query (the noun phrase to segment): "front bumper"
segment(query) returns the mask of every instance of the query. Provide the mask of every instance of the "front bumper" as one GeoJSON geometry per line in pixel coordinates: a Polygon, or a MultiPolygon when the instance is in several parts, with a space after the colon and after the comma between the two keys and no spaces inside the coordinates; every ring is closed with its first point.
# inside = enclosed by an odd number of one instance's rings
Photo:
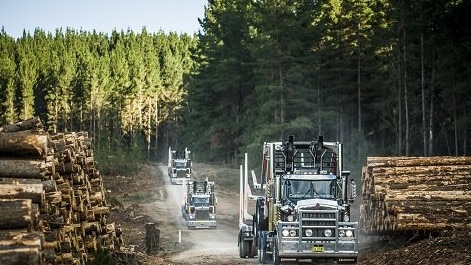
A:
{"type": "Polygon", "coordinates": [[[191,178],[181,177],[172,177],[171,179],[171,183],[174,184],[181,185],[185,183],[185,181],[189,180],[191,178]]]}
{"type": "Polygon", "coordinates": [[[215,229],[217,226],[217,224],[215,220],[207,221],[189,220],[187,222],[187,227],[191,229],[215,229]]]}
{"type": "Polygon", "coordinates": [[[283,258],[320,258],[343,259],[356,259],[358,256],[358,251],[355,242],[349,241],[344,242],[340,241],[336,243],[334,242],[307,242],[291,241],[283,240],[280,245],[279,256],[283,258]]]}
{"type": "Polygon", "coordinates": [[[299,213],[299,220],[294,222],[284,222],[278,221],[277,226],[278,235],[276,238],[277,249],[278,255],[282,258],[317,259],[315,258],[332,259],[339,261],[357,261],[358,253],[357,222],[341,222],[337,221],[339,218],[337,210],[301,210],[299,213]],[[283,231],[290,230],[289,234],[285,233],[283,235],[283,231]],[[327,229],[330,231],[328,235],[324,233],[327,229]],[[346,236],[349,232],[350,236],[346,236]]]}

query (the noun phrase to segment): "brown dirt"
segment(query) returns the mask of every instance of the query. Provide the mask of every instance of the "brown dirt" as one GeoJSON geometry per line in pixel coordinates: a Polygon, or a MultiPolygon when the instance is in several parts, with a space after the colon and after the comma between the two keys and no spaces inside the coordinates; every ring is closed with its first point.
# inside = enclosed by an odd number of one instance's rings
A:
{"type": "Polygon", "coordinates": [[[183,265],[188,264],[257,264],[256,259],[239,259],[238,254],[237,240],[238,228],[238,170],[210,166],[199,164],[194,164],[194,172],[196,179],[203,179],[207,177],[216,184],[216,194],[218,199],[217,210],[218,227],[214,230],[188,230],[185,226],[181,213],[182,196],[183,192],[182,185],[171,185],[166,175],[167,169],[163,164],[142,165],[139,174],[135,176],[104,176],[105,186],[108,189],[108,200],[123,207],[115,207],[110,216],[111,221],[121,224],[126,245],[134,245],[139,257],[139,261],[145,264],[183,265]],[[145,255],[145,225],[148,221],[155,223],[160,232],[160,252],[153,255],[145,255]]]}
{"type": "Polygon", "coordinates": [[[420,238],[414,239],[410,237],[382,239],[375,241],[369,248],[365,248],[358,263],[361,264],[369,265],[384,264],[403,264],[407,265],[434,264],[460,265],[471,264],[471,235],[463,234],[465,235],[445,236],[436,236],[428,238],[420,238]]]}
{"type": "MultiPolygon", "coordinates": [[[[123,232],[125,244],[129,246],[134,246],[139,262],[144,265],[157,264],[168,265],[213,264],[227,265],[232,264],[258,264],[257,259],[239,259],[238,254],[237,242],[238,224],[238,182],[239,174],[238,170],[225,167],[194,163],[194,171],[196,179],[203,179],[207,177],[216,184],[216,192],[218,199],[217,212],[218,228],[214,230],[187,230],[181,217],[182,185],[170,185],[166,173],[166,166],[159,164],[144,165],[140,166],[139,173],[133,176],[103,176],[108,195],[107,200],[115,206],[109,218],[109,222],[115,222],[121,226],[123,232]],[[158,253],[150,255],[145,255],[145,223],[154,222],[160,231],[160,249],[158,253]]],[[[471,235],[467,231],[448,236],[416,237],[409,235],[382,238],[364,237],[360,238],[361,246],[358,264],[365,265],[388,264],[414,265],[423,264],[441,264],[458,265],[471,264],[471,235]]],[[[285,264],[298,264],[295,262],[288,262],[285,264]]]]}

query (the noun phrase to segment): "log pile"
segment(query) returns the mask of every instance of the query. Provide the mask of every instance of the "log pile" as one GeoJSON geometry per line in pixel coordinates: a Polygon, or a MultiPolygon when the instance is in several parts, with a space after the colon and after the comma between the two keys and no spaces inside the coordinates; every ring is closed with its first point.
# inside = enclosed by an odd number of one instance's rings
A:
{"type": "Polygon", "coordinates": [[[360,227],[364,234],[374,235],[401,232],[409,232],[426,231],[437,232],[445,230],[465,229],[469,231],[471,227],[471,157],[458,157],[445,156],[441,157],[368,157],[366,166],[362,168],[362,197],[363,201],[360,207],[360,227]]]}
{"type": "Polygon", "coordinates": [[[108,223],[107,219],[110,209],[106,202],[102,179],[94,164],[92,141],[86,132],[51,133],[45,131],[39,118],[33,118],[16,124],[0,127],[0,264],[5,265],[22,264],[26,265],[63,264],[74,264],[81,265],[93,260],[93,254],[99,249],[119,251],[123,246],[121,233],[114,223],[108,223]]]}

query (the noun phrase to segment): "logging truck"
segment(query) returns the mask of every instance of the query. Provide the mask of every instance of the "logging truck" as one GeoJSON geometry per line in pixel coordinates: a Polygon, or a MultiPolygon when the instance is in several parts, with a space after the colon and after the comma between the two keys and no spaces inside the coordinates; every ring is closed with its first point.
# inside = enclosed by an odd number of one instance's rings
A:
{"type": "Polygon", "coordinates": [[[289,136],[289,140],[281,142],[267,142],[263,144],[261,179],[260,184],[252,170],[252,177],[254,189],[254,194],[248,182],[247,153],[245,159],[245,167],[240,165],[240,210],[238,244],[240,258],[251,258],[257,256],[260,263],[271,263],[278,265],[285,259],[303,260],[307,259],[313,262],[333,262],[356,264],[358,253],[357,222],[351,220],[350,207],[356,195],[356,186],[353,180],[349,180],[350,171],[343,171],[342,144],[337,142],[324,142],[322,136],[314,141],[295,141],[293,136],[289,136]],[[248,209],[249,205],[254,205],[251,214],[248,209]]]}
{"type": "Polygon", "coordinates": [[[217,227],[216,218],[216,208],[217,200],[215,192],[215,183],[207,179],[203,181],[186,181],[186,187],[184,196],[184,201],[182,205],[182,215],[186,223],[187,229],[196,229],[205,228],[214,229],[217,227]]]}
{"type": "Polygon", "coordinates": [[[190,157],[191,152],[186,147],[182,156],[179,155],[177,151],[169,147],[168,158],[168,174],[171,184],[182,184],[191,178],[192,165],[190,157]]]}

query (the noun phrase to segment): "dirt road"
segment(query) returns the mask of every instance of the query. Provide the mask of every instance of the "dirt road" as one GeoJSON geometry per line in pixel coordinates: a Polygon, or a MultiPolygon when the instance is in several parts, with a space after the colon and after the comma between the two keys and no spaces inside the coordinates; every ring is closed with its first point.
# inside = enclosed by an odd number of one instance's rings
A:
{"type": "Polygon", "coordinates": [[[179,264],[258,264],[256,259],[239,259],[238,254],[237,238],[238,230],[238,191],[230,191],[219,189],[216,182],[216,194],[218,198],[217,211],[217,229],[209,230],[210,229],[188,230],[181,215],[181,207],[183,199],[183,185],[172,185],[167,177],[167,168],[164,166],[159,166],[154,169],[162,171],[156,175],[163,176],[160,182],[159,199],[147,205],[149,214],[157,220],[162,220],[159,225],[159,228],[163,234],[164,238],[174,244],[166,247],[174,250],[166,258],[179,264]],[[163,220],[163,217],[168,221],[163,220]]]}
{"type": "MultiPolygon", "coordinates": [[[[239,258],[238,253],[237,239],[238,233],[239,195],[238,190],[228,190],[238,185],[238,179],[232,180],[236,185],[233,184],[228,186],[222,185],[218,186],[216,178],[216,194],[218,199],[217,210],[217,230],[204,229],[198,230],[188,230],[186,227],[180,211],[183,199],[183,185],[172,185],[167,177],[167,168],[159,165],[158,169],[163,177],[162,182],[164,184],[166,196],[161,200],[155,202],[154,207],[163,211],[169,219],[174,220],[168,229],[179,236],[172,241],[178,242],[174,246],[177,251],[167,257],[168,259],[179,264],[218,264],[222,265],[259,264],[257,258],[247,259],[239,258]]],[[[283,262],[284,265],[301,264],[311,264],[304,261],[298,262],[288,260],[283,262]]],[[[202,173],[195,172],[196,179],[203,179],[204,177],[202,173]]]]}

